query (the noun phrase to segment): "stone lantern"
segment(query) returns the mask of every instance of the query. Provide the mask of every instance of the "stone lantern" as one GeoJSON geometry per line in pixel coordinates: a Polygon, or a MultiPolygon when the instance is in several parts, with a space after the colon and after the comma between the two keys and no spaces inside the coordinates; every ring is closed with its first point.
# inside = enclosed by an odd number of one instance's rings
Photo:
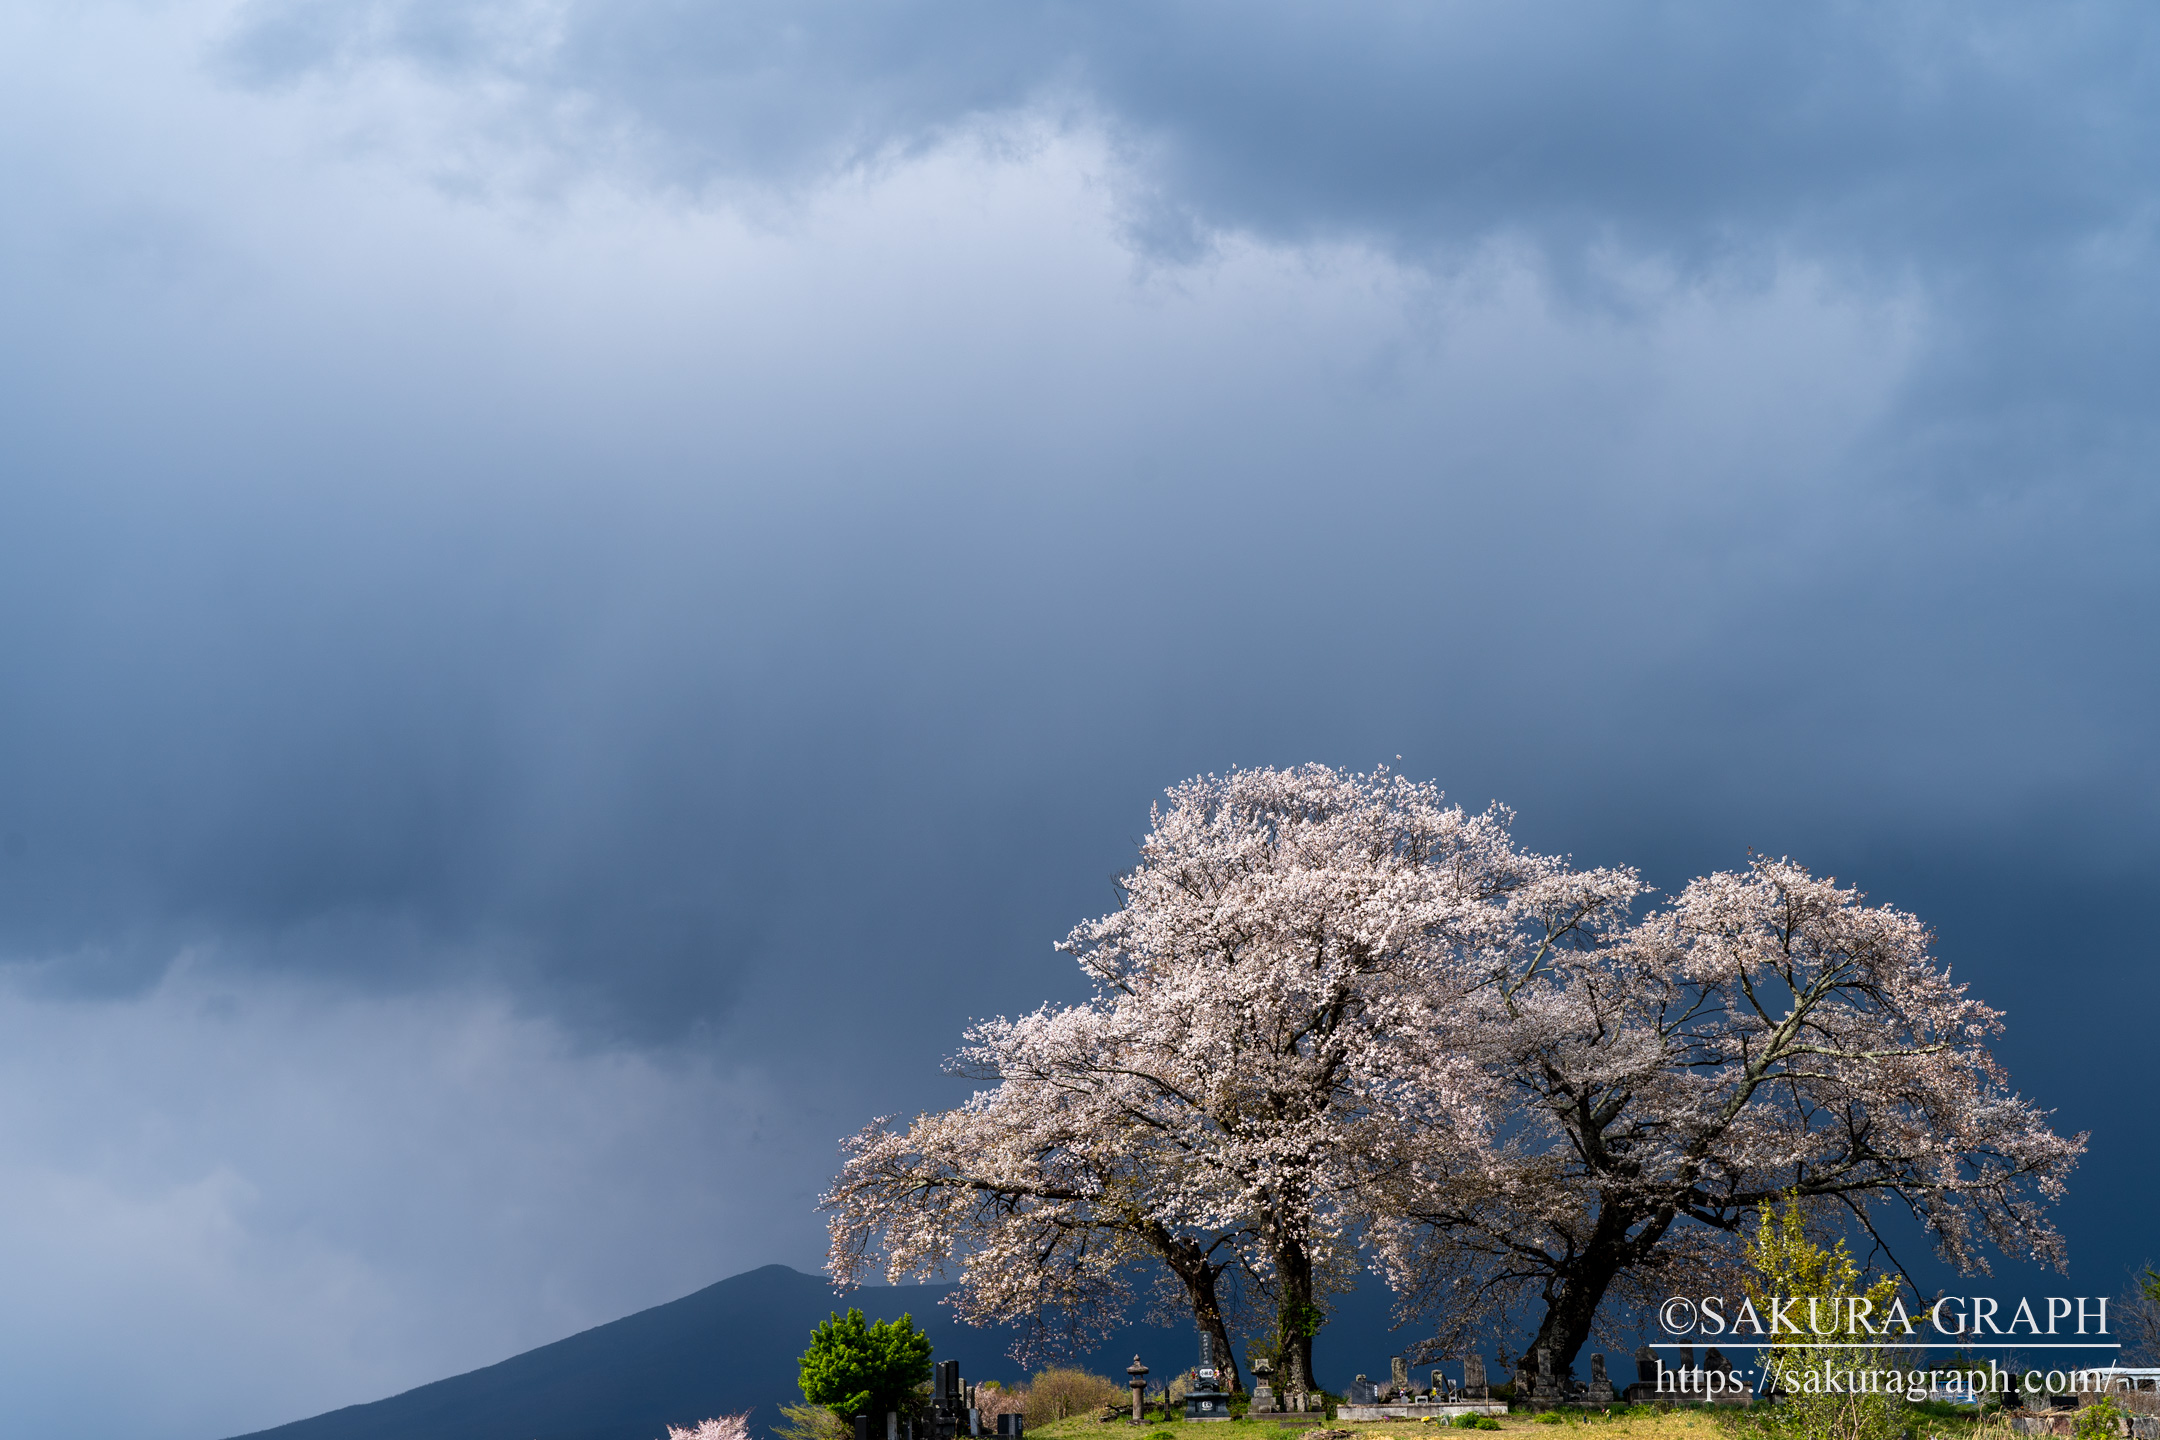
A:
{"type": "Polygon", "coordinates": [[[1132,1363],[1127,1369],[1130,1387],[1133,1393],[1132,1410],[1132,1422],[1137,1425],[1145,1422],[1143,1412],[1146,1377],[1149,1372],[1149,1367],[1145,1366],[1136,1354],[1132,1363]]]}
{"type": "Polygon", "coordinates": [[[1265,1413],[1275,1411],[1277,1407],[1270,1385],[1271,1363],[1265,1356],[1253,1358],[1252,1365],[1255,1383],[1248,1411],[1265,1413]]]}

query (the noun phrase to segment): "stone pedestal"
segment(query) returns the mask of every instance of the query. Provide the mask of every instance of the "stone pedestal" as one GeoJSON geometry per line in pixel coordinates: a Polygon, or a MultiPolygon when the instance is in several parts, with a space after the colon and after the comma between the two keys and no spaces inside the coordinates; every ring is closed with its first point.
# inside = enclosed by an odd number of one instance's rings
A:
{"type": "Polygon", "coordinates": [[[1584,1398],[1591,1405],[1609,1405],[1617,1398],[1607,1373],[1605,1359],[1602,1354],[1593,1354],[1591,1361],[1591,1377],[1584,1398]]]}
{"type": "Polygon", "coordinates": [[[1203,1381],[1207,1388],[1189,1391],[1184,1398],[1184,1420],[1189,1421],[1227,1421],[1232,1418],[1228,1394],[1214,1388],[1213,1379],[1203,1381]]]}

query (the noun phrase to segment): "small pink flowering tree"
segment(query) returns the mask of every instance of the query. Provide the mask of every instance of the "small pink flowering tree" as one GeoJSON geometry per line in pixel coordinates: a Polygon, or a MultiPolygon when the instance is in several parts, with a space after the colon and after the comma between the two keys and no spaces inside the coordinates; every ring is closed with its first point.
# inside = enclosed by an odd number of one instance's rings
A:
{"type": "Polygon", "coordinates": [[[748,1440],[747,1411],[739,1414],[706,1419],[693,1428],[685,1428],[672,1425],[667,1426],[667,1440],[748,1440]]]}

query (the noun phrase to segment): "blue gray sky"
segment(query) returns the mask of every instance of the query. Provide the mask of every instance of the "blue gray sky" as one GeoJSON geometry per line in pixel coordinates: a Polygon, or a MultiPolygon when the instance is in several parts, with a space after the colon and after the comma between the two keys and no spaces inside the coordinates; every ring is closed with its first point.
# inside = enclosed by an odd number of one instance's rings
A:
{"type": "Polygon", "coordinates": [[[2096,1139],[2062,1219],[2087,1294],[2160,1249],[2146,1218],[2156,799],[2160,17],[2134,5],[2014,5],[695,3],[691,0],[16,0],[0,16],[0,1346],[0,1409],[37,1434],[203,1440],[362,1400],[492,1360],[772,1260],[814,1269],[835,1140],[873,1115],[956,1099],[938,1064],[969,1019],[1081,993],[1051,942],[1103,909],[1163,786],[1238,763],[1392,764],[1472,805],[1505,799],[1526,841],[1673,885],[1759,850],[1791,854],[1930,919],[1957,973],[2010,1015],[2002,1053],[2021,1087],[2096,1139]]]}

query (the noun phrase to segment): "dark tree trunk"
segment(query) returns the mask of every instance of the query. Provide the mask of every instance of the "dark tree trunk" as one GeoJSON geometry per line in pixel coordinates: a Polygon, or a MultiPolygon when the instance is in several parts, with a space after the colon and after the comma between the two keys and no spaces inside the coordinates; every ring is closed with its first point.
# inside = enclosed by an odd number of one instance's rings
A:
{"type": "Polygon", "coordinates": [[[1529,1352],[1534,1366],[1537,1347],[1548,1347],[1556,1375],[1567,1375],[1590,1336],[1597,1309],[1617,1275],[1650,1251],[1672,1223],[1670,1214],[1647,1217],[1609,1206],[1600,1210],[1599,1218],[1583,1248],[1556,1267],[1548,1291],[1547,1307],[1529,1352]],[[1629,1230],[1636,1220],[1648,1220],[1643,1230],[1631,1236],[1629,1230]]]}
{"type": "Polygon", "coordinates": [[[1160,1227],[1153,1227],[1147,1235],[1152,1245],[1185,1287],[1198,1332],[1211,1336],[1225,1391],[1242,1390],[1241,1373],[1231,1347],[1218,1292],[1218,1280],[1223,1267],[1211,1261],[1207,1253],[1188,1240],[1179,1239],[1160,1227]]]}
{"type": "Polygon", "coordinates": [[[1277,1248],[1276,1265],[1278,1287],[1277,1329],[1285,1375],[1281,1383],[1284,1392],[1310,1392],[1313,1388],[1313,1334],[1318,1314],[1313,1297],[1313,1269],[1310,1253],[1303,1244],[1292,1240],[1277,1248]]]}
{"type": "Polygon", "coordinates": [[[1550,1299],[1531,1347],[1532,1361],[1539,1346],[1548,1348],[1556,1375],[1567,1375],[1589,1337],[1597,1307],[1618,1270],[1617,1264],[1599,1263],[1599,1257],[1588,1254],[1562,1271],[1556,1294],[1550,1299]]]}

